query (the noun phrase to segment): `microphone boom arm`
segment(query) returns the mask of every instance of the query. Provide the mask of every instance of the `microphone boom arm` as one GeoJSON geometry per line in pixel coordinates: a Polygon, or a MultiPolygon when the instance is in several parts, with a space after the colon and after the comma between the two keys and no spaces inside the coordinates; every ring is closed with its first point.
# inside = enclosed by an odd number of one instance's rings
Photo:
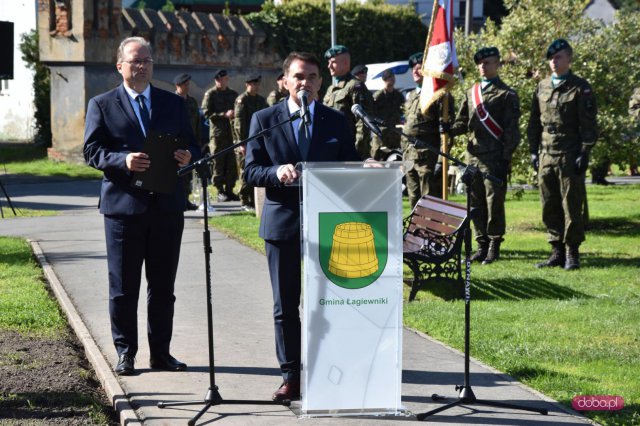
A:
{"type": "Polygon", "coordinates": [[[394,126],[389,126],[382,120],[373,116],[372,119],[376,124],[392,131],[397,134],[406,138],[411,144],[417,148],[425,148],[436,154],[446,158],[458,167],[464,170],[462,179],[465,184],[469,185],[473,176],[476,174],[480,174],[483,178],[491,181],[500,186],[504,185],[504,181],[488,173],[480,171],[477,167],[468,165],[457,158],[452,156],[449,154],[441,151],[437,148],[413,136],[411,136],[398,129],[394,126]]]}

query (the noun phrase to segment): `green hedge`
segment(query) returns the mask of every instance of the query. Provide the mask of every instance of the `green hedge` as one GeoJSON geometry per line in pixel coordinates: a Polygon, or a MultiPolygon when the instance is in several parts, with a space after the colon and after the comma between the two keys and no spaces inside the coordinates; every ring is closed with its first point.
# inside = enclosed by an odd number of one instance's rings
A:
{"type": "MultiPolygon", "coordinates": [[[[409,6],[398,6],[382,4],[362,4],[352,1],[337,5],[336,11],[336,22],[337,42],[347,46],[351,52],[351,65],[406,60],[411,54],[424,49],[427,32],[427,27],[423,24],[413,8],[409,6]]],[[[262,11],[248,15],[247,20],[263,29],[268,36],[268,44],[284,58],[291,50],[314,52],[320,59],[331,43],[330,2],[323,0],[292,0],[277,6],[270,1],[264,4],[262,11]]],[[[323,68],[325,87],[329,82],[329,73],[323,68]]]]}

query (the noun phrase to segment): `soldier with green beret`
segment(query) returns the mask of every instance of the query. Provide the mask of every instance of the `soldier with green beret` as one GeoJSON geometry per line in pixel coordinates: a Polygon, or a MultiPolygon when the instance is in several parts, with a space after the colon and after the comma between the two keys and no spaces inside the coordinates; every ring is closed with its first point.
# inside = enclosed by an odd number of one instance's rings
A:
{"type": "Polygon", "coordinates": [[[277,88],[269,93],[266,100],[268,106],[272,106],[284,99],[288,93],[286,88],[284,86],[284,73],[281,72],[278,76],[276,80],[277,88]]]}
{"type": "MultiPolygon", "coordinates": [[[[238,96],[235,101],[234,118],[234,134],[236,142],[240,142],[248,137],[251,118],[254,113],[268,106],[265,98],[258,94],[260,88],[261,76],[257,75],[250,75],[245,81],[246,88],[245,92],[238,96]]],[[[241,145],[237,150],[237,156],[238,166],[241,172],[241,186],[239,194],[242,208],[247,211],[255,211],[254,187],[247,184],[242,173],[244,171],[245,157],[245,146],[241,145]]]]}
{"type": "MultiPolygon", "coordinates": [[[[412,77],[417,85],[416,89],[410,92],[404,105],[405,123],[403,129],[403,133],[416,138],[440,151],[440,123],[444,114],[444,98],[448,96],[448,113],[451,118],[454,114],[454,99],[448,92],[429,107],[425,114],[422,113],[420,105],[420,96],[423,79],[422,69],[423,53],[417,53],[410,56],[408,61],[412,72],[412,77]]],[[[442,163],[436,154],[427,148],[417,147],[409,143],[408,139],[403,137],[402,141],[403,151],[403,159],[414,163],[413,167],[407,171],[406,178],[407,190],[411,207],[415,205],[424,194],[442,198],[442,163]]]]}
{"type": "Polygon", "coordinates": [[[371,134],[362,121],[356,119],[350,108],[355,104],[359,104],[368,113],[373,113],[373,98],[366,85],[351,74],[351,57],[348,49],[342,45],[337,45],[327,49],[324,55],[328,62],[328,68],[332,77],[336,78],[336,83],[328,88],[323,101],[324,104],[341,112],[345,115],[355,138],[356,148],[363,160],[369,158],[371,149],[371,134]]]}
{"type": "Polygon", "coordinates": [[[358,63],[351,71],[351,73],[354,77],[363,82],[366,82],[368,73],[368,69],[365,65],[359,64],[358,63]]]}
{"type": "Polygon", "coordinates": [[[466,151],[466,159],[467,163],[502,180],[504,184],[500,185],[476,175],[470,189],[470,204],[476,211],[473,217],[473,221],[478,248],[471,260],[489,264],[499,259],[501,243],[506,230],[505,206],[506,180],[511,163],[512,156],[520,142],[521,137],[519,129],[520,107],[517,93],[502,81],[498,75],[500,64],[500,53],[496,47],[484,47],[475,52],[474,59],[482,80],[474,84],[466,94],[466,98],[459,111],[451,131],[452,136],[470,133],[466,151]]]}
{"type": "Polygon", "coordinates": [[[400,149],[400,135],[395,132],[391,129],[401,122],[402,113],[402,109],[405,99],[401,92],[395,89],[395,75],[389,68],[382,73],[381,77],[384,83],[384,88],[379,90],[373,95],[374,103],[374,113],[376,117],[381,119],[388,127],[382,128],[382,139],[373,134],[371,156],[377,160],[383,160],[386,155],[392,150],[400,149]]]}
{"type": "Polygon", "coordinates": [[[542,218],[548,232],[548,240],[551,245],[552,253],[546,261],[538,263],[536,267],[563,267],[566,271],[580,268],[579,255],[579,247],[585,238],[584,232],[583,207],[586,196],[584,181],[590,152],[598,137],[597,114],[596,99],[588,82],[572,73],[570,68],[573,54],[570,44],[565,39],[557,39],[548,47],[547,56],[552,75],[539,82],[533,95],[531,113],[527,132],[529,141],[532,165],[538,172],[542,209],[542,218]]]}
{"type": "MultiPolygon", "coordinates": [[[[204,117],[210,121],[210,153],[215,154],[227,148],[233,144],[233,135],[231,121],[234,116],[234,102],[239,94],[228,87],[229,77],[227,70],[221,69],[214,74],[215,86],[206,91],[203,99],[202,106],[204,117]]],[[[218,191],[217,200],[223,202],[239,198],[232,192],[238,177],[236,159],[233,151],[213,160],[213,184],[218,191]]]]}

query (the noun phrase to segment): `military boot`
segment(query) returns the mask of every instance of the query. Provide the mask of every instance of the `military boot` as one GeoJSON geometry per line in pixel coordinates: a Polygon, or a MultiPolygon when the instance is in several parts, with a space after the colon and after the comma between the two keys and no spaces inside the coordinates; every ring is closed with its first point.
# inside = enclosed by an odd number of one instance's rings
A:
{"type": "Polygon", "coordinates": [[[557,266],[564,267],[565,265],[565,253],[564,248],[562,243],[558,242],[552,242],[552,252],[549,258],[545,261],[536,264],[535,266],[538,268],[549,267],[553,267],[557,266]]]}
{"type": "Polygon", "coordinates": [[[478,241],[478,247],[476,253],[474,254],[470,257],[470,261],[473,262],[477,261],[480,262],[484,261],[487,256],[488,252],[489,244],[487,241],[478,241]]]}
{"type": "Polygon", "coordinates": [[[579,251],[579,246],[567,246],[566,251],[566,260],[564,266],[564,270],[573,270],[580,268],[579,256],[580,258],[579,251]]]}
{"type": "Polygon", "coordinates": [[[490,264],[499,259],[500,255],[500,246],[503,239],[501,238],[494,238],[496,239],[491,239],[489,245],[487,254],[485,258],[482,263],[484,265],[490,264]]]}

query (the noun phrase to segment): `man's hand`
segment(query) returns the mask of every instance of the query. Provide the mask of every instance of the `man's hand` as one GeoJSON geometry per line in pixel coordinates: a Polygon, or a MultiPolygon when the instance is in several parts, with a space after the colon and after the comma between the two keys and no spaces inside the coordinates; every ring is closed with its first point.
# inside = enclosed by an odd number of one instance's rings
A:
{"type": "Polygon", "coordinates": [[[190,151],[186,150],[183,150],[179,149],[174,152],[174,159],[178,161],[178,166],[183,167],[189,164],[191,159],[191,155],[190,151]]]}
{"type": "Polygon", "coordinates": [[[579,175],[585,173],[588,167],[589,161],[589,152],[583,149],[575,161],[576,171],[579,175]]]}
{"type": "Polygon", "coordinates": [[[298,179],[299,175],[295,168],[292,164],[285,164],[287,165],[280,166],[277,170],[277,176],[280,182],[284,184],[290,184],[294,182],[298,179]]]}
{"type": "Polygon", "coordinates": [[[129,170],[133,172],[142,172],[149,168],[150,162],[148,155],[144,153],[140,152],[132,153],[127,154],[126,159],[126,165],[129,170]]]}
{"type": "Polygon", "coordinates": [[[372,158],[366,158],[368,159],[364,160],[363,167],[366,168],[383,168],[384,166],[384,162],[381,162],[376,160],[372,158]]]}
{"type": "Polygon", "coordinates": [[[539,169],[539,155],[535,153],[531,153],[531,164],[535,171],[538,171],[539,169]]]}
{"type": "Polygon", "coordinates": [[[229,119],[233,119],[234,117],[234,110],[232,109],[226,111],[225,116],[229,119]]]}

